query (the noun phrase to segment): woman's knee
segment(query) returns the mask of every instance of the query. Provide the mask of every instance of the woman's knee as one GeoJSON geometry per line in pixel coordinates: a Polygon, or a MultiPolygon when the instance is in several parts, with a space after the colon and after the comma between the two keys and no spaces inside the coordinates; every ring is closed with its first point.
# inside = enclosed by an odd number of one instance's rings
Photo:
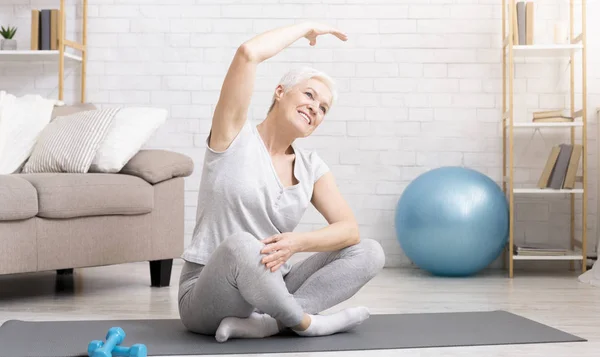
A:
{"type": "Polygon", "coordinates": [[[362,239],[358,244],[354,246],[357,251],[358,255],[361,256],[363,264],[364,264],[363,268],[367,270],[369,274],[374,276],[376,274],[384,267],[385,263],[385,254],[382,247],[380,243],[372,239],[362,239]]]}
{"type": "Polygon", "coordinates": [[[260,251],[264,245],[257,238],[251,234],[246,232],[240,232],[232,235],[228,237],[222,242],[220,247],[230,253],[237,254],[260,254],[260,251]]]}

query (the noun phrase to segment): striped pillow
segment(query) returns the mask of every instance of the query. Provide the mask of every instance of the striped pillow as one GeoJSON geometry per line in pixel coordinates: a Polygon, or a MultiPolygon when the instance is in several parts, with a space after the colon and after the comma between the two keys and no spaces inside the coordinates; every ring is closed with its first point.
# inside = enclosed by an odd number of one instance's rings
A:
{"type": "Polygon", "coordinates": [[[82,111],[70,115],[58,117],[46,126],[40,135],[28,160],[22,169],[22,173],[59,172],[74,173],[86,173],[89,169],[97,151],[108,132],[114,116],[120,109],[120,107],[103,109],[82,111]]]}

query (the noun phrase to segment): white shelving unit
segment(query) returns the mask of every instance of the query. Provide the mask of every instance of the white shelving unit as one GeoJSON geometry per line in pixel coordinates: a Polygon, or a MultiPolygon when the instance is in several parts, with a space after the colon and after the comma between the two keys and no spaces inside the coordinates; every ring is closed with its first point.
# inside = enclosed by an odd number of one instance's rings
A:
{"type": "Polygon", "coordinates": [[[503,163],[503,189],[509,200],[509,241],[505,251],[508,262],[509,277],[514,278],[514,260],[570,260],[572,269],[574,261],[581,261],[581,271],[586,272],[587,246],[587,141],[586,132],[587,128],[586,47],[586,0],[577,1],[582,7],[582,29],[580,34],[574,33],[574,0],[570,0],[570,41],[566,44],[541,44],[521,45],[515,44],[514,23],[516,16],[516,0],[502,0],[502,35],[503,43],[502,90],[503,96],[502,105],[503,163]],[[573,189],[557,189],[530,187],[519,188],[514,186],[514,130],[533,130],[558,129],[569,130],[572,145],[575,143],[575,129],[581,130],[582,146],[582,166],[583,176],[576,178],[577,187],[573,189]],[[570,67],[570,80],[571,116],[575,118],[573,122],[537,122],[515,121],[514,108],[514,74],[515,58],[546,57],[557,58],[568,57],[570,67]],[[514,236],[515,226],[515,195],[523,194],[546,195],[565,194],[570,196],[571,219],[570,224],[570,248],[566,254],[558,255],[516,254],[514,250],[515,242],[514,236]],[[580,52],[582,60],[582,107],[574,108],[575,84],[574,55],[580,52]],[[582,203],[581,218],[582,233],[579,241],[575,236],[575,196],[581,197],[582,203]]]}
{"type": "Polygon", "coordinates": [[[81,0],[82,4],[82,25],[81,23],[82,38],[81,42],[74,41],[66,39],[65,34],[66,23],[65,8],[65,0],[59,0],[60,7],[59,16],[59,21],[62,25],[61,30],[57,32],[58,50],[30,50],[0,51],[0,61],[7,62],[56,62],[58,69],[58,99],[63,101],[64,91],[64,75],[65,63],[67,62],[80,64],[81,70],[81,87],[80,98],[81,104],[85,102],[86,75],[87,53],[87,18],[88,0],[81,0]],[[78,51],[80,55],[67,52],[68,47],[72,51],[78,51]]]}

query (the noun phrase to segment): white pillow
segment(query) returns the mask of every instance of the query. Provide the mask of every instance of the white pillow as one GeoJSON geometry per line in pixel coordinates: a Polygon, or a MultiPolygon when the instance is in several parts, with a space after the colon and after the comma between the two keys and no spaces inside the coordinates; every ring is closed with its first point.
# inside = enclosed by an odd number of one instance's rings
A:
{"type": "Polygon", "coordinates": [[[90,172],[99,172],[112,173],[119,172],[125,165],[142,147],[145,143],[162,124],[166,121],[168,113],[166,109],[149,107],[123,107],[115,116],[108,133],[97,152],[95,157],[90,167],[90,172]]]}
{"type": "Polygon", "coordinates": [[[38,95],[29,94],[17,97],[4,91],[0,91],[0,174],[10,174],[18,172],[31,153],[38,137],[42,131],[50,121],[52,112],[57,101],[56,100],[46,99],[38,95]]]}
{"type": "Polygon", "coordinates": [[[28,160],[21,171],[25,173],[56,172],[83,173],[87,172],[98,148],[105,137],[112,122],[119,108],[107,108],[109,109],[82,111],[66,116],[58,117],[45,127],[41,133],[28,160]]]}

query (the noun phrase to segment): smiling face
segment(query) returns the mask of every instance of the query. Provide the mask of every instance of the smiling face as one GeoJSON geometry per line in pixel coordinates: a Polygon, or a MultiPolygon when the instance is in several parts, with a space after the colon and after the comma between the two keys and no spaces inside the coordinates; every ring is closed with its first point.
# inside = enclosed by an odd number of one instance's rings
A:
{"type": "Polygon", "coordinates": [[[317,78],[312,78],[301,82],[285,92],[282,86],[278,86],[275,93],[278,100],[278,111],[283,119],[292,127],[299,137],[307,137],[320,125],[331,106],[332,98],[332,94],[327,85],[317,78]]]}

